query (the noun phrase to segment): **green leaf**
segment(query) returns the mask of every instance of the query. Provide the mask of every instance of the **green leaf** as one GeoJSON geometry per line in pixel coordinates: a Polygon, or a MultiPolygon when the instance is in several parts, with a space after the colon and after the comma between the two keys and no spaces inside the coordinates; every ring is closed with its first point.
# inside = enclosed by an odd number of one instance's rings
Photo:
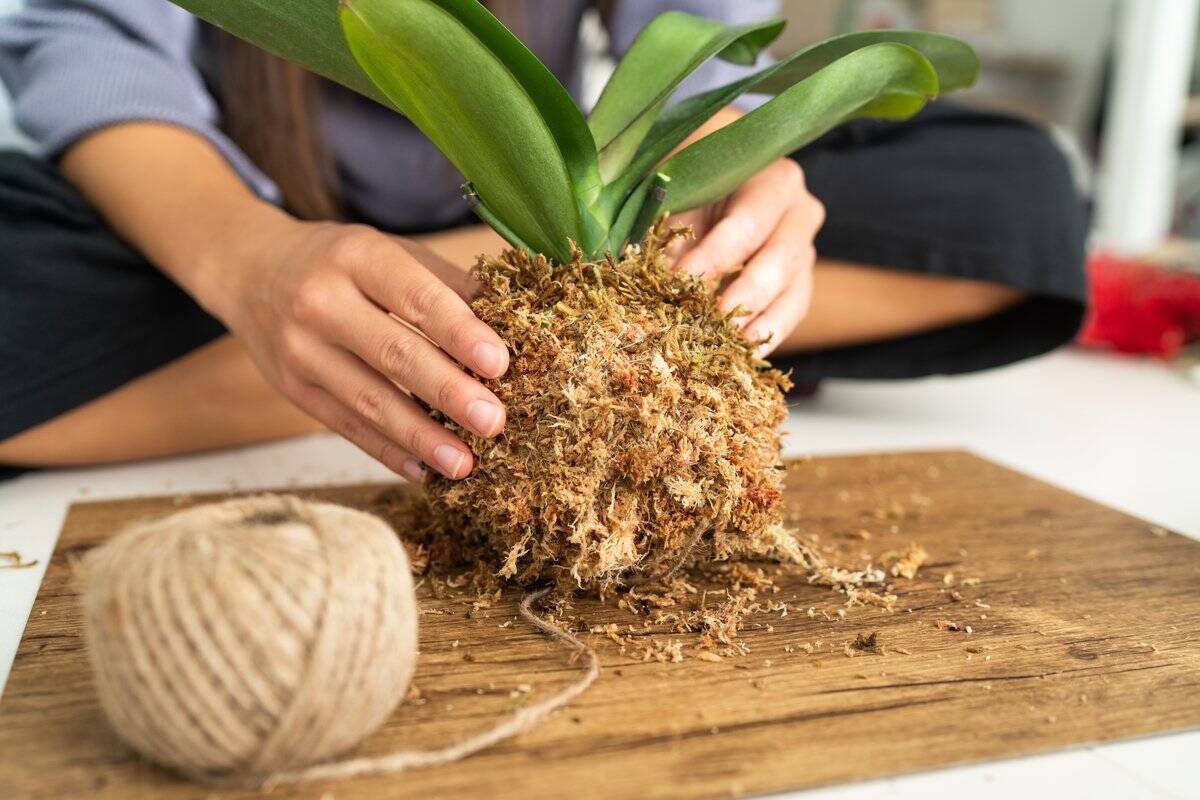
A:
{"type": "Polygon", "coordinates": [[[922,53],[936,71],[941,93],[968,87],[974,84],[980,69],[979,57],[972,47],[960,40],[944,35],[915,31],[881,30],[851,33],[835,37],[800,51],[761,73],[762,79],[756,82],[750,91],[766,94],[778,94],[819,69],[854,51],[874,44],[893,43],[903,44],[922,53]]]}
{"type": "Polygon", "coordinates": [[[390,107],[391,103],[356,64],[345,42],[337,16],[337,0],[171,0],[176,4],[208,22],[260,47],[390,107]]]}
{"type": "Polygon", "coordinates": [[[596,199],[602,186],[597,160],[597,149],[587,122],[574,100],[553,73],[515,36],[477,0],[431,0],[437,5],[452,14],[498,58],[527,92],[557,142],[581,202],[588,206],[596,199]]]}
{"type": "MultiPolygon", "coordinates": [[[[615,255],[621,252],[624,245],[632,240],[632,234],[638,220],[642,215],[642,210],[647,204],[651,185],[653,181],[648,177],[637,185],[618,212],[610,228],[608,241],[606,245],[608,251],[615,255]]],[[[663,203],[656,203],[660,209],[663,203]]]]}
{"type": "MultiPolygon", "coordinates": [[[[979,70],[979,58],[972,48],[959,40],[942,35],[909,31],[870,31],[842,35],[801,50],[750,76],[685,100],[666,110],[653,125],[625,170],[605,188],[602,208],[623,203],[631,190],[669,153],[715,114],[746,92],[777,94],[848,54],[871,45],[892,42],[906,45],[922,53],[930,62],[937,73],[940,91],[944,92],[973,85],[979,70]]],[[[890,114],[884,100],[873,108],[871,116],[884,117],[904,116],[905,106],[890,114]]]]}
{"type": "Polygon", "coordinates": [[[584,222],[585,203],[574,189],[593,196],[599,184],[593,145],[579,136],[588,132],[578,111],[552,75],[475,0],[343,0],[339,16],[347,42],[360,67],[401,112],[410,118],[465,176],[489,210],[521,239],[548,256],[564,262],[569,258],[568,238],[587,248],[598,245],[605,225],[584,222]]]}
{"type": "Polygon", "coordinates": [[[659,15],[638,35],[605,87],[589,119],[592,134],[600,151],[600,171],[607,179],[616,175],[626,166],[671,94],[685,78],[713,56],[735,63],[752,66],[761,50],[777,37],[787,23],[780,20],[767,20],[734,27],[681,12],[670,11],[659,15]]]}
{"type": "Polygon", "coordinates": [[[917,50],[902,44],[885,43],[868,46],[844,56],[796,84],[756,110],[690,145],[667,161],[658,171],[672,180],[665,208],[669,211],[680,211],[704,205],[724,197],[769,163],[800,148],[841,123],[860,116],[884,113],[889,119],[911,116],[939,92],[937,74],[928,60],[917,50]]]}
{"type": "MultiPolygon", "coordinates": [[[[582,246],[603,239],[606,227],[592,208],[601,189],[596,150],[584,118],[562,86],[535,56],[474,0],[445,0],[424,3],[439,6],[484,44],[520,86],[527,98],[518,105],[533,104],[546,123],[569,175],[576,211],[556,219],[582,246]]],[[[235,35],[405,114],[405,109],[378,86],[355,61],[338,20],[338,0],[173,0],[176,4],[235,35]]],[[[494,190],[480,188],[481,194],[505,204],[494,190]]],[[[395,3],[381,3],[369,13],[385,13],[395,3]]],[[[547,246],[547,254],[566,253],[564,248],[547,246]]],[[[547,175],[555,171],[540,163],[534,168],[547,175]]],[[[542,189],[551,200],[563,190],[542,189]]],[[[450,49],[437,60],[444,61],[453,57],[450,49]]],[[[552,235],[566,241],[561,229],[552,235]]]]}

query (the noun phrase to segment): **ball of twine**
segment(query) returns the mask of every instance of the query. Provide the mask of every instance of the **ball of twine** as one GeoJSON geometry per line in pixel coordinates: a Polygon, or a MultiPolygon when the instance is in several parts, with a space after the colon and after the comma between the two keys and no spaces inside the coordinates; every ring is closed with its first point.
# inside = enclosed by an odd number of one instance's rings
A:
{"type": "MultiPolygon", "coordinates": [[[[527,729],[587,687],[599,670],[593,653],[585,676],[550,698],[527,707],[495,727],[444,748],[330,762],[383,724],[406,693],[417,661],[417,608],[408,559],[395,533],[380,519],[356,510],[284,496],[266,495],[195,507],[155,521],[136,524],[89,553],[81,562],[82,604],[89,652],[100,702],[117,734],[142,755],[195,779],[218,784],[261,785],[389,772],[449,762],[527,729]]],[[[582,643],[532,614],[528,595],[521,613],[536,626],[584,651],[582,643]]]]}

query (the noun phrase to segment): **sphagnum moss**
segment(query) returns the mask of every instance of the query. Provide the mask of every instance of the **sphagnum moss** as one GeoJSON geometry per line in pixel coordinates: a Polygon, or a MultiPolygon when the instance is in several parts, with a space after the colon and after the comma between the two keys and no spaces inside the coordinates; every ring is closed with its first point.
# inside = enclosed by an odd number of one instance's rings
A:
{"type": "Polygon", "coordinates": [[[628,247],[620,260],[585,261],[581,256],[562,266],[514,250],[479,262],[475,271],[482,288],[471,308],[509,344],[513,356],[508,374],[488,384],[508,410],[505,432],[494,440],[478,437],[442,417],[478,454],[475,472],[460,482],[435,477],[428,485],[422,517],[426,531],[452,537],[469,553],[491,559],[499,576],[527,585],[547,578],[564,587],[605,588],[663,576],[698,560],[761,557],[802,561],[805,552],[782,525],[781,487],[785,469],[781,459],[779,426],[785,417],[786,376],[758,358],[729,315],[718,311],[712,285],[669,268],[665,249],[678,232],[666,233],[661,222],[638,247],[628,247]]]}

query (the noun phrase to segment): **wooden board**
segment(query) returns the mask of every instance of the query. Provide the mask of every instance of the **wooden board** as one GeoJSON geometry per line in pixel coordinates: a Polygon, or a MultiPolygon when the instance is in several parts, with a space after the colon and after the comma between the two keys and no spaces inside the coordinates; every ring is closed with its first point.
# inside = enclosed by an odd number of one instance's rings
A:
{"type": "MultiPolygon", "coordinates": [[[[857,607],[838,619],[839,600],[827,590],[795,581],[776,597],[815,612],[765,619],[743,634],[753,653],[721,662],[635,663],[597,636],[606,669],[593,689],[538,730],[457,765],[395,777],[273,790],[270,797],[413,798],[711,798],[802,788],[1191,727],[1200,724],[1200,544],[962,452],[822,459],[795,465],[788,482],[788,505],[800,528],[854,551],[879,552],[918,540],[932,556],[916,580],[900,585],[897,612],[857,607]],[[840,643],[876,629],[889,654],[846,657],[840,643]],[[938,619],[971,626],[972,632],[940,630],[938,619]],[[823,641],[813,656],[799,646],[823,641]]],[[[193,786],[137,759],[110,733],[94,699],[67,562],[131,519],[164,513],[201,498],[150,498],[74,505],[22,641],[0,709],[0,794],[7,798],[239,798],[258,795],[193,786]]],[[[377,754],[401,744],[433,745],[481,728],[522,698],[518,684],[531,684],[535,695],[560,685],[575,674],[560,650],[514,620],[514,597],[470,619],[464,606],[424,597],[418,678],[423,704],[406,703],[360,751],[377,754]]],[[[379,489],[364,487],[305,493],[350,504],[368,502],[379,489]]],[[[630,622],[623,612],[583,603],[577,610],[597,622],[630,622]]]]}

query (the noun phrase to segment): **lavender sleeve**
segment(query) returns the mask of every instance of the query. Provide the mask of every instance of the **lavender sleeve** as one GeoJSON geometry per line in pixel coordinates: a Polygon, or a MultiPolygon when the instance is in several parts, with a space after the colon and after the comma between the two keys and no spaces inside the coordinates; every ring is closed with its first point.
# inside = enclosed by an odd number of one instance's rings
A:
{"type": "Polygon", "coordinates": [[[56,157],[82,136],[122,122],[149,121],[178,125],[203,137],[217,149],[245,182],[261,196],[274,200],[279,196],[276,187],[219,128],[219,110],[191,57],[200,26],[186,11],[163,0],[29,0],[23,10],[0,18],[0,76],[12,95],[15,121],[43,156],[56,157]]]}
{"type": "MultiPolygon", "coordinates": [[[[619,0],[615,7],[611,26],[612,46],[618,57],[626,51],[641,30],[656,16],[668,10],[680,11],[734,25],[738,25],[778,16],[780,9],[779,0],[682,0],[619,0]]],[[[762,53],[756,67],[744,67],[715,58],[711,59],[694,72],[680,85],[674,97],[681,98],[701,93],[739,79],[771,63],[770,55],[762,53]]],[[[744,111],[749,111],[770,99],[761,95],[743,95],[733,104],[744,111]]]]}

